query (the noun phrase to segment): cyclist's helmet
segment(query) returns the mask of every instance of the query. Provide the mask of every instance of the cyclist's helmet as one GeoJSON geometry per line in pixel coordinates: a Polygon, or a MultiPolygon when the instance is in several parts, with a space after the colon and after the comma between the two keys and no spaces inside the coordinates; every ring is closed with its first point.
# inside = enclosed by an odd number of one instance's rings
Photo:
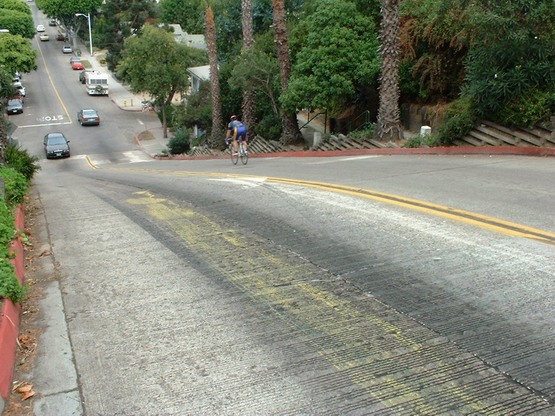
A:
{"type": "Polygon", "coordinates": [[[230,118],[231,122],[232,121],[237,119],[237,116],[236,115],[232,115],[230,118]]]}

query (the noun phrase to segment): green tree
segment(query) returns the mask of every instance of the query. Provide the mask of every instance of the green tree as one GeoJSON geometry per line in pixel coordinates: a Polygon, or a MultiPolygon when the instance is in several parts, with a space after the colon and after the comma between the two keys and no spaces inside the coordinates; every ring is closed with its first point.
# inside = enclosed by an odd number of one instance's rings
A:
{"type": "Polygon", "coordinates": [[[156,4],[154,0],[108,0],[102,7],[102,13],[95,21],[93,32],[93,36],[97,45],[107,49],[107,65],[110,70],[115,70],[121,58],[125,39],[139,32],[142,28],[147,20],[156,16],[156,4]]]}
{"type": "Polygon", "coordinates": [[[28,73],[29,72],[37,69],[36,59],[37,57],[37,53],[32,47],[31,42],[27,39],[19,35],[5,34],[0,34],[0,67],[4,69],[11,77],[16,72],[28,73]]]}
{"type": "Polygon", "coordinates": [[[314,12],[301,21],[294,31],[293,49],[298,50],[292,69],[292,74],[286,93],[281,97],[282,102],[290,108],[323,109],[330,111],[332,116],[337,114],[360,95],[364,86],[375,85],[379,74],[378,43],[377,32],[372,18],[360,14],[352,1],[339,2],[332,0],[319,0],[314,12]]]}
{"type": "Polygon", "coordinates": [[[25,13],[29,15],[31,15],[31,10],[29,6],[25,3],[19,0],[0,0],[0,9],[7,9],[14,10],[25,13]]]}
{"type": "Polygon", "coordinates": [[[204,0],[191,0],[184,2],[181,0],[162,0],[160,3],[161,14],[160,15],[160,20],[165,23],[172,24],[179,24],[184,31],[193,34],[203,33],[204,29],[204,0]]]}
{"type": "Polygon", "coordinates": [[[18,35],[30,39],[36,34],[32,17],[30,13],[12,9],[0,8],[0,28],[9,30],[9,33],[13,35],[18,35]]]}
{"type": "Polygon", "coordinates": [[[179,93],[184,94],[189,84],[186,68],[207,63],[205,52],[176,43],[172,34],[153,25],[147,25],[139,35],[128,38],[125,42],[123,57],[118,68],[118,73],[130,86],[133,91],[139,93],[148,93],[160,107],[162,112],[162,123],[165,137],[167,138],[167,130],[166,107],[170,105],[175,94],[179,93]]]}
{"type": "Polygon", "coordinates": [[[86,14],[91,14],[91,18],[102,5],[104,0],[36,0],[37,6],[47,15],[53,18],[59,19],[72,37],[74,47],[77,48],[77,41],[76,34],[83,25],[87,25],[88,21],[81,16],[76,16],[77,13],[86,14]]]}

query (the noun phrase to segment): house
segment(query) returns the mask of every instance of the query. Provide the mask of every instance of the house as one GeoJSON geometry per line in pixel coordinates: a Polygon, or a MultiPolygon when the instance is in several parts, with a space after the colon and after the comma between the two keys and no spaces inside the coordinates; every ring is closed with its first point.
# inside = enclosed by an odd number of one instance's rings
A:
{"type": "MultiPolygon", "coordinates": [[[[205,66],[191,67],[186,69],[189,74],[190,80],[190,89],[188,95],[192,95],[196,94],[199,90],[202,83],[206,81],[210,80],[210,65],[203,65],[205,66]]],[[[194,137],[199,137],[207,133],[196,126],[194,126],[193,131],[194,137]]]]}
{"type": "Polygon", "coordinates": [[[185,44],[186,45],[198,49],[207,50],[207,44],[206,46],[205,36],[201,34],[189,34],[183,30],[179,24],[169,24],[168,27],[172,28],[173,32],[176,42],[185,44]]]}

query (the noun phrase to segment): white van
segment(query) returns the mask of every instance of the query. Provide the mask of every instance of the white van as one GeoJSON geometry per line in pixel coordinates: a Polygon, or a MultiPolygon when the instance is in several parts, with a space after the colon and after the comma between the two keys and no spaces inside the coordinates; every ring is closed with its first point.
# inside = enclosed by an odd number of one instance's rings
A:
{"type": "Polygon", "coordinates": [[[90,95],[109,95],[108,74],[102,72],[96,71],[91,71],[84,74],[84,83],[87,89],[87,93],[90,95]]]}

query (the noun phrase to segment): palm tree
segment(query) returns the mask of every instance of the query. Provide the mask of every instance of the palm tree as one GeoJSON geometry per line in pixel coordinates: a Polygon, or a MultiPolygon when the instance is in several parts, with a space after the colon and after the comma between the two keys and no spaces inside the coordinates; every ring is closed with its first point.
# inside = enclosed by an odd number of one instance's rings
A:
{"type": "Polygon", "coordinates": [[[216,38],[216,31],[213,11],[208,4],[205,15],[206,32],[205,34],[206,38],[210,70],[210,79],[212,103],[212,129],[210,138],[208,143],[210,148],[215,148],[219,147],[223,144],[224,132],[221,110],[221,98],[219,80],[219,75],[216,38]]]}
{"type": "Polygon", "coordinates": [[[378,140],[396,142],[403,138],[402,128],[400,118],[399,99],[400,95],[398,70],[400,57],[400,33],[399,0],[382,0],[382,19],[380,27],[380,36],[381,44],[380,48],[381,62],[381,72],[379,89],[380,93],[377,126],[375,134],[378,140]]]}
{"type": "MultiPolygon", "coordinates": [[[[288,41],[288,36],[285,13],[284,0],[273,0],[273,20],[275,36],[275,42],[277,46],[277,53],[280,72],[281,88],[283,92],[287,89],[291,73],[291,54],[288,41]]],[[[284,111],[282,115],[283,117],[283,131],[281,141],[283,145],[303,143],[303,138],[298,125],[297,114],[293,111],[284,111]]]]}
{"type": "MultiPolygon", "coordinates": [[[[247,128],[247,136],[248,140],[254,139],[255,133],[254,129],[256,120],[255,117],[255,94],[251,83],[249,83],[244,90],[242,107],[243,121],[247,128]]],[[[251,51],[254,47],[253,25],[252,8],[252,0],[242,0],[242,20],[243,42],[243,51],[251,51]]]]}

